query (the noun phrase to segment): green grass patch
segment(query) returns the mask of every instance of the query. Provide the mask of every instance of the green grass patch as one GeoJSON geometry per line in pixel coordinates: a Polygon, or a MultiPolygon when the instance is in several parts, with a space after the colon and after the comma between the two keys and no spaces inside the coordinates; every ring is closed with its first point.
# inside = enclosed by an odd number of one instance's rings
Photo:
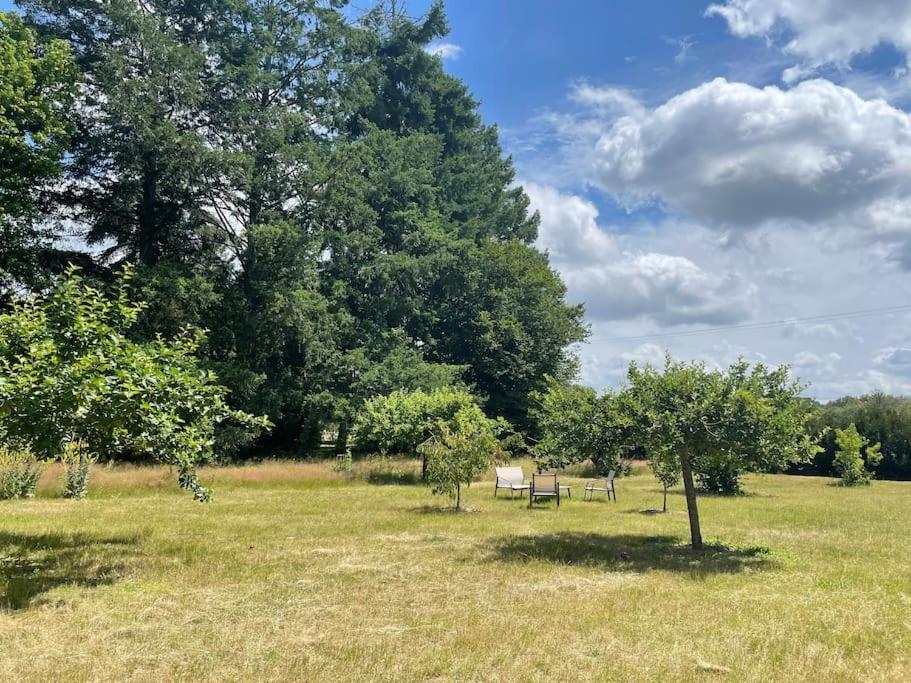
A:
{"type": "Polygon", "coordinates": [[[666,514],[652,512],[661,503],[661,487],[645,472],[617,481],[619,502],[582,502],[582,479],[567,475],[574,498],[529,509],[526,499],[493,498],[492,477],[463,492],[467,513],[445,512],[449,502],[408,481],[414,463],[357,464],[351,476],[332,472],[330,463],[273,463],[203,471],[203,481],[214,486],[213,503],[193,503],[164,468],[97,468],[88,500],[64,501],[50,471],[34,499],[0,502],[0,669],[9,680],[87,679],[96,680],[536,680],[554,676],[569,680],[702,680],[727,676],[734,680],[908,680],[911,675],[911,575],[909,563],[911,483],[875,482],[867,489],[842,489],[819,477],[754,476],[746,478],[747,497],[702,497],[700,510],[709,547],[702,554],[690,551],[683,496],[673,491],[666,514]]]}

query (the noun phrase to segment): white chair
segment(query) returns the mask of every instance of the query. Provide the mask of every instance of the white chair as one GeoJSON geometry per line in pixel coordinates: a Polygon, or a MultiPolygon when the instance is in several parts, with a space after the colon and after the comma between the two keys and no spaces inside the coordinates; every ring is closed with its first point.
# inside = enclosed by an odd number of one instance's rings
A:
{"type": "Polygon", "coordinates": [[[583,499],[591,501],[596,493],[605,493],[609,501],[612,495],[615,503],[616,501],[616,495],[614,487],[615,471],[611,470],[605,478],[589,481],[586,485],[584,490],[583,499]]]}
{"type": "Polygon", "coordinates": [[[495,467],[496,477],[495,498],[499,489],[506,489],[510,490],[512,499],[514,491],[523,492],[531,487],[525,482],[523,470],[519,467],[495,467]]]}

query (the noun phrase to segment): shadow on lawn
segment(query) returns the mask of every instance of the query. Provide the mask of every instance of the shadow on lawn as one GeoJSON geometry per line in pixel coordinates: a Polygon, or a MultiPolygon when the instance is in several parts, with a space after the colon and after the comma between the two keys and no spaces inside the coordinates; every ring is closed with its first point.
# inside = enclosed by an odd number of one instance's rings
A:
{"type": "Polygon", "coordinates": [[[29,606],[33,598],[62,585],[73,585],[89,587],[110,584],[117,580],[124,569],[121,562],[111,562],[104,559],[113,551],[118,556],[122,556],[122,547],[135,544],[137,539],[133,537],[100,537],[78,534],[25,534],[0,532],[0,609],[19,610],[29,606]]]}
{"type": "Polygon", "coordinates": [[[703,551],[693,551],[689,545],[682,545],[679,539],[671,536],[609,535],[590,533],[562,532],[542,535],[510,536],[494,540],[491,548],[497,560],[511,562],[542,561],[565,565],[598,567],[609,570],[641,572],[651,570],[674,571],[693,574],[698,576],[766,569],[773,566],[768,550],[760,547],[736,548],[718,544],[708,544],[703,551]]]}

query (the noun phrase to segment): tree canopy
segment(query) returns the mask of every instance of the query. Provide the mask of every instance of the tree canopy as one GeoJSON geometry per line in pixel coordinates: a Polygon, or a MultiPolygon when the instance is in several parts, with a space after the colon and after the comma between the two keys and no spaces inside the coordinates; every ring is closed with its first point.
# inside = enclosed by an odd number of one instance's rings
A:
{"type": "Polygon", "coordinates": [[[492,127],[483,123],[471,93],[425,48],[449,31],[441,2],[434,4],[423,18],[412,19],[381,4],[358,17],[340,0],[213,0],[205,2],[23,0],[24,26],[42,44],[66,47],[81,81],[73,96],[70,140],[62,157],[62,180],[49,187],[41,219],[52,230],[47,272],[51,277],[69,260],[100,286],[110,286],[123,263],[136,264],[135,285],[146,303],[129,335],[140,342],[178,334],[187,324],[209,330],[197,353],[230,390],[228,400],[235,409],[269,416],[276,425],[258,447],[305,452],[315,446],[326,426],[336,428],[340,452],[359,407],[372,395],[463,383],[478,393],[489,416],[503,415],[522,429],[535,430],[528,395],[544,388],[544,376],[572,377],[576,369],[570,346],[586,337],[581,307],[567,305],[561,279],[534,245],[538,222],[492,127]]]}
{"type": "MultiPolygon", "coordinates": [[[[668,357],[663,369],[630,365],[626,386],[595,399],[582,390],[553,389],[557,396],[545,399],[544,408],[569,421],[575,406],[581,405],[584,411],[573,428],[547,433],[540,447],[546,463],[559,466],[599,455],[602,469],[619,469],[620,460],[635,449],[641,449],[651,461],[660,463],[656,471],[663,481],[672,481],[668,470],[679,470],[685,489],[693,548],[703,546],[694,473],[709,467],[708,462],[720,462],[735,472],[783,470],[792,461],[806,460],[815,451],[807,426],[811,414],[799,397],[801,386],[789,379],[788,367],[770,369],[760,364],[751,367],[743,360],[725,369],[709,369],[702,363],[673,361],[668,357]]],[[[547,418],[545,425],[560,425],[554,418],[547,418]]]]}
{"type": "Polygon", "coordinates": [[[41,194],[50,181],[60,175],[62,157],[67,148],[69,128],[68,111],[75,93],[76,72],[71,52],[65,40],[43,40],[15,13],[0,13],[0,169],[0,300],[17,284],[36,285],[42,283],[38,271],[38,255],[47,238],[36,224],[39,218],[41,194]]]}

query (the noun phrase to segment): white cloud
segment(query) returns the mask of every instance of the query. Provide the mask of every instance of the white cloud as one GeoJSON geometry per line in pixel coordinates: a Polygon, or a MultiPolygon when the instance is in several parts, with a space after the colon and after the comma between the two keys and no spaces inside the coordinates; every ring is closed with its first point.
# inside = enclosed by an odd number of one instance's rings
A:
{"type": "Polygon", "coordinates": [[[582,105],[604,111],[624,114],[631,113],[639,113],[643,111],[643,106],[635,95],[630,91],[624,88],[592,85],[586,81],[579,81],[571,86],[569,96],[570,100],[582,105]]]}
{"type": "Polygon", "coordinates": [[[709,6],[705,14],[721,16],[726,21],[732,33],[740,37],[769,36],[780,29],[788,31],[784,51],[800,59],[801,63],[786,72],[784,80],[803,77],[822,65],[832,64],[846,69],[857,55],[868,52],[881,44],[891,44],[907,56],[911,51],[911,4],[906,0],[725,0],[725,2],[709,6]]]}
{"type": "Polygon", "coordinates": [[[678,49],[674,57],[674,62],[678,65],[683,65],[688,61],[691,55],[692,48],[696,45],[696,41],[692,40],[692,36],[683,36],[679,37],[665,37],[664,41],[668,44],[678,49]]]}
{"type": "Polygon", "coordinates": [[[572,299],[585,302],[589,318],[601,321],[607,320],[650,319],[661,325],[696,324],[724,324],[745,320],[756,306],[757,287],[736,272],[708,272],[687,257],[641,250],[604,231],[597,223],[598,211],[594,204],[576,195],[562,193],[554,188],[526,182],[524,187],[541,216],[538,246],[549,252],[552,263],[562,272],[572,299]]]}
{"type": "Polygon", "coordinates": [[[463,51],[462,47],[454,43],[448,42],[438,42],[428,46],[425,51],[429,54],[439,57],[444,60],[452,59],[456,59],[460,57],[463,51]]]}
{"type": "Polygon", "coordinates": [[[726,228],[747,228],[782,220],[816,223],[860,212],[871,218],[879,202],[903,207],[904,217],[889,211],[889,221],[911,222],[911,210],[905,198],[911,187],[911,116],[881,100],[864,100],[851,91],[824,80],[804,81],[789,91],[773,87],[759,88],[718,78],[679,95],[655,108],[619,117],[597,143],[595,181],[631,206],[658,199],[670,209],[711,225],[726,228]]]}
{"type": "Polygon", "coordinates": [[[808,350],[797,352],[790,363],[793,369],[793,373],[804,381],[811,380],[830,379],[836,377],[840,369],[841,355],[835,352],[831,352],[821,355],[808,350]]]}

